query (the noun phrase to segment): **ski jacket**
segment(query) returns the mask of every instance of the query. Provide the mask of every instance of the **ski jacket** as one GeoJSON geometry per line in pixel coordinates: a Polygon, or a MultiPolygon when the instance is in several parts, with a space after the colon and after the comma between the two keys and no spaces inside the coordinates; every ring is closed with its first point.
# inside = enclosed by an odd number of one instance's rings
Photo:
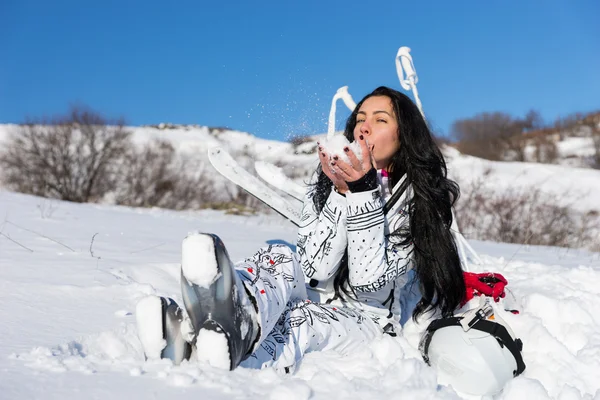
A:
{"type": "MultiPolygon", "coordinates": [[[[348,259],[350,289],[355,295],[355,299],[344,296],[342,302],[370,313],[384,326],[391,321],[399,322],[400,316],[399,290],[406,284],[407,278],[406,272],[413,268],[413,245],[402,246],[399,239],[389,234],[402,227],[409,227],[409,201],[412,197],[412,189],[410,184],[405,192],[388,213],[384,215],[383,209],[385,202],[391,195],[388,186],[387,177],[382,177],[381,171],[377,171],[378,189],[355,193],[347,192],[344,196],[332,190],[321,212],[317,214],[313,201],[313,193],[310,189],[305,196],[298,235],[297,250],[312,301],[331,302],[334,298],[333,280],[346,252],[348,259]]],[[[394,191],[401,185],[402,181],[395,186],[394,191]]]]}

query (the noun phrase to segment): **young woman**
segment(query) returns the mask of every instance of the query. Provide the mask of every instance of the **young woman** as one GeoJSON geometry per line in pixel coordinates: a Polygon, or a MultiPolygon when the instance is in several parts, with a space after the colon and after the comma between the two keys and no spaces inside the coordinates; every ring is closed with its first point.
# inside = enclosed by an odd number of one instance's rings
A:
{"type": "MultiPolygon", "coordinates": [[[[293,368],[306,352],[329,349],[347,353],[385,333],[395,335],[400,328],[400,295],[408,280],[406,272],[414,268],[422,297],[413,312],[414,319],[431,310],[447,317],[458,307],[465,294],[465,286],[459,257],[450,228],[452,220],[451,208],[459,193],[458,186],[446,177],[445,162],[419,110],[407,96],[386,87],[380,87],[362,99],[346,122],[345,137],[360,144],[362,157],[357,157],[348,146],[343,149],[349,162],[319,146],[320,163],[315,184],[310,188],[305,198],[295,255],[287,246],[271,246],[261,249],[252,257],[233,266],[222,243],[216,235],[194,234],[184,239],[182,250],[182,295],[189,318],[189,323],[173,301],[147,299],[137,308],[140,314],[161,313],[163,320],[160,339],[166,339],[166,346],[153,354],[173,359],[177,363],[187,358],[194,349],[198,359],[232,369],[239,366],[262,368],[271,366],[285,372],[293,368]]],[[[139,323],[140,338],[150,337],[143,323],[139,323]]],[[[147,338],[144,347],[148,357],[153,343],[147,338]]]]}

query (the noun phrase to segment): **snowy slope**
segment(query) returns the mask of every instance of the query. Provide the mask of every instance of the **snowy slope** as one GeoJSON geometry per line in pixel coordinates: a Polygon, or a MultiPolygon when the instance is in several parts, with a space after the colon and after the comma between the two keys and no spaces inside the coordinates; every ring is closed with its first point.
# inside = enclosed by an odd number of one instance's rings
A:
{"type": "MultiPolygon", "coordinates": [[[[538,188],[543,192],[553,195],[569,194],[565,200],[577,210],[585,212],[595,210],[600,212],[600,171],[587,168],[578,168],[570,166],[522,162],[494,162],[460,154],[455,148],[447,147],[443,150],[448,161],[449,175],[467,186],[473,180],[483,175],[486,170],[492,171],[488,178],[498,183],[496,187],[500,190],[507,187],[528,189],[538,188]]],[[[316,140],[325,140],[325,134],[312,136],[310,141],[295,148],[291,143],[257,138],[249,134],[235,131],[226,131],[211,134],[208,128],[196,128],[183,127],[164,131],[153,128],[132,128],[136,142],[142,143],[151,138],[161,138],[171,141],[182,153],[191,154],[205,160],[207,149],[215,145],[223,146],[239,158],[242,164],[251,169],[255,160],[267,161],[281,166],[286,173],[300,183],[307,182],[318,162],[316,153],[312,153],[316,147],[316,140]]],[[[569,137],[558,144],[559,152],[564,162],[568,165],[569,157],[583,157],[590,156],[592,150],[590,138],[569,137]]]]}
{"type": "Polygon", "coordinates": [[[578,168],[559,165],[522,162],[505,162],[491,161],[461,154],[454,149],[446,149],[445,153],[448,164],[448,172],[450,177],[457,180],[466,191],[473,182],[485,176],[487,186],[499,192],[509,189],[518,189],[526,191],[538,188],[544,193],[558,197],[565,204],[561,204],[583,212],[594,211],[600,211],[600,170],[585,168],[578,168]]]}
{"type": "MultiPolygon", "coordinates": [[[[349,358],[333,353],[309,354],[293,376],[280,376],[271,370],[258,371],[241,368],[229,373],[192,362],[176,367],[168,362],[145,363],[136,334],[134,308],[137,300],[150,293],[170,295],[179,300],[179,269],[181,241],[187,232],[197,229],[221,235],[235,261],[249,255],[270,241],[295,242],[295,227],[276,216],[238,217],[212,211],[177,212],[61,202],[0,191],[0,378],[0,399],[133,399],[137,398],[204,399],[396,399],[461,399],[451,388],[437,385],[435,372],[423,363],[415,347],[418,340],[418,327],[408,322],[401,337],[381,339],[349,358]]],[[[502,273],[509,279],[509,286],[522,305],[522,315],[507,315],[507,320],[524,343],[525,374],[510,383],[497,399],[600,399],[600,254],[565,249],[525,247],[492,243],[472,242],[490,269],[502,273]]]]}
{"type": "MultiPolygon", "coordinates": [[[[226,148],[235,156],[242,165],[251,170],[255,160],[266,161],[281,166],[285,173],[301,184],[308,181],[318,162],[316,153],[311,153],[316,147],[316,140],[324,140],[325,134],[312,136],[310,141],[294,147],[291,143],[258,138],[250,134],[242,132],[191,126],[178,126],[171,129],[159,129],[155,127],[131,127],[134,143],[142,144],[154,139],[168,140],[181,153],[206,163],[206,169],[213,170],[208,164],[207,150],[216,145],[226,148]]],[[[510,162],[494,162],[460,154],[456,149],[447,147],[443,150],[447,158],[449,175],[467,188],[471,182],[482,176],[486,170],[492,171],[487,179],[493,181],[496,188],[501,190],[507,187],[529,190],[537,187],[543,192],[554,195],[568,194],[564,200],[571,206],[580,211],[585,212],[595,210],[600,212],[600,170],[547,164],[510,162]]],[[[567,157],[575,155],[583,157],[590,151],[590,139],[572,137],[560,143],[560,151],[567,157]]],[[[15,125],[0,125],[0,144],[10,131],[14,129],[15,125]]],[[[216,180],[222,184],[227,183],[225,179],[218,176],[216,180]]]]}
{"type": "MultiPolygon", "coordinates": [[[[589,168],[592,164],[592,160],[595,153],[593,138],[586,136],[570,136],[556,142],[557,158],[555,164],[573,167],[589,168]]],[[[525,156],[525,160],[535,162],[536,158],[536,146],[531,144],[526,146],[524,150],[525,156]]]]}
{"type": "Polygon", "coordinates": [[[557,143],[557,147],[560,158],[564,159],[575,158],[581,158],[590,157],[594,155],[594,150],[593,139],[589,137],[568,137],[563,140],[557,143]]]}

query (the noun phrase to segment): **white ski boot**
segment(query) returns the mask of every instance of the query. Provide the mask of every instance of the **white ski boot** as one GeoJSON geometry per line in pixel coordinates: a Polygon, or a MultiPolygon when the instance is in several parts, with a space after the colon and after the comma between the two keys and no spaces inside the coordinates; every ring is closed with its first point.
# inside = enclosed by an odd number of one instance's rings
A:
{"type": "Polygon", "coordinates": [[[191,233],[182,242],[182,297],[196,335],[192,343],[196,348],[198,361],[206,361],[213,366],[231,370],[235,369],[252,351],[260,332],[260,328],[257,321],[257,309],[255,300],[247,291],[236,272],[223,243],[219,237],[213,234],[191,233]]]}

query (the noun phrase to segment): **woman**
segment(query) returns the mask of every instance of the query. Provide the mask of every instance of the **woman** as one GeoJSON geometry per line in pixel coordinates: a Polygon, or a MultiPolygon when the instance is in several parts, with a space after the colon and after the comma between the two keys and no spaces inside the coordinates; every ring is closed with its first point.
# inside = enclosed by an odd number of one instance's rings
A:
{"type": "MultiPolygon", "coordinates": [[[[140,305],[137,314],[162,313],[164,322],[161,339],[166,339],[167,346],[160,350],[160,356],[172,358],[176,363],[190,356],[191,349],[195,349],[198,359],[232,369],[239,365],[260,368],[271,366],[284,371],[294,367],[306,352],[331,349],[346,353],[385,333],[395,335],[399,328],[400,312],[400,292],[408,281],[406,271],[414,268],[422,296],[413,313],[413,319],[430,310],[449,316],[460,305],[465,289],[459,256],[450,229],[452,218],[451,208],[459,193],[458,186],[447,178],[444,160],[416,106],[407,96],[386,87],[380,87],[364,98],[346,121],[345,137],[360,144],[362,158],[357,157],[348,146],[343,149],[350,162],[344,162],[339,155],[326,153],[323,147],[319,146],[320,165],[316,182],[309,190],[304,201],[296,255],[285,246],[272,246],[262,249],[252,257],[233,266],[220,239],[214,235],[194,234],[184,239],[182,251],[182,295],[189,317],[189,323],[179,324],[183,319],[176,305],[163,300],[160,309],[155,300],[140,305]]],[[[148,356],[151,342],[148,338],[144,347],[148,356]]],[[[139,323],[141,337],[145,337],[143,323],[139,323]]]]}

